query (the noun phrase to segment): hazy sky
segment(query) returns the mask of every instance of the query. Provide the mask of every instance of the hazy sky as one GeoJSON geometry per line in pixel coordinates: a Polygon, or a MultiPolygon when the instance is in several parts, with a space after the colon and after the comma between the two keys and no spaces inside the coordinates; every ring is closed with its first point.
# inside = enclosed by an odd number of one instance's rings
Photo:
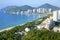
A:
{"type": "Polygon", "coordinates": [[[36,7],[46,3],[48,3],[58,7],[60,7],[60,0],[0,0],[0,9],[5,7],[8,6],[15,6],[16,4],[16,6],[29,5],[33,7],[36,7]]]}

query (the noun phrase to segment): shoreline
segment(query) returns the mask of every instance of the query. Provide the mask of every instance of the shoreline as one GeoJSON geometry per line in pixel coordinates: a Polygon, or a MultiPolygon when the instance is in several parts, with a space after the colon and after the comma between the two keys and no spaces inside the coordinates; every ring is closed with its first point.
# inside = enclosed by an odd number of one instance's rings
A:
{"type": "Polygon", "coordinates": [[[5,31],[10,30],[15,27],[8,27],[10,28],[6,28],[1,30],[0,31],[1,32],[5,31]]]}
{"type": "MultiPolygon", "coordinates": [[[[25,24],[25,23],[21,24],[18,25],[14,26],[13,26],[0,30],[0,32],[11,30],[13,28],[17,26],[21,26],[25,24]]],[[[32,21],[28,21],[30,22],[34,21],[33,19],[32,21]]],[[[27,23],[27,22],[26,21],[26,23],[27,23]]]]}
{"type": "MultiPolygon", "coordinates": [[[[15,27],[19,25],[16,25],[16,26],[9,27],[1,30],[0,31],[1,32],[10,30],[15,27]]],[[[25,23],[21,24],[20,25],[21,26],[25,24],[25,23]]]]}

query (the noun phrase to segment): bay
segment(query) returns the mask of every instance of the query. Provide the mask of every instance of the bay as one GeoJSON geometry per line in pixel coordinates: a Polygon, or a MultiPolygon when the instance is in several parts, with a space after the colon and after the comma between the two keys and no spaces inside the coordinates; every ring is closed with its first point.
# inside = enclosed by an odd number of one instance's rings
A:
{"type": "Polygon", "coordinates": [[[15,14],[11,14],[0,12],[0,30],[7,28],[12,27],[16,25],[22,24],[28,22],[35,20],[39,18],[43,17],[43,14],[28,14],[26,15],[22,14],[24,15],[18,14],[19,15],[15,14]]]}

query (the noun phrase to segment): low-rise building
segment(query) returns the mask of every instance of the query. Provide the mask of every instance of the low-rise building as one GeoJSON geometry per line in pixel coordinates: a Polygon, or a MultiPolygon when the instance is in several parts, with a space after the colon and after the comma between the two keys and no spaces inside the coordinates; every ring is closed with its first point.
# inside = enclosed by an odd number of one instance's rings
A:
{"type": "Polygon", "coordinates": [[[15,34],[18,34],[23,35],[23,32],[15,32],[15,34]]]}
{"type": "Polygon", "coordinates": [[[53,28],[54,32],[60,32],[60,27],[55,27],[53,28]]]}
{"type": "Polygon", "coordinates": [[[30,28],[25,28],[25,32],[26,32],[30,31],[30,28]]]}

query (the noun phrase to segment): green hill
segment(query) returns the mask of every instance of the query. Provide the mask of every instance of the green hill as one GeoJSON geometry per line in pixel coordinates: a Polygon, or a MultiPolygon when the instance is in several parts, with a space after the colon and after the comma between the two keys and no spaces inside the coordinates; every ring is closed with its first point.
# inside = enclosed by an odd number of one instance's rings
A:
{"type": "Polygon", "coordinates": [[[5,8],[1,9],[7,13],[17,12],[18,10],[18,12],[23,11],[27,11],[28,9],[32,9],[30,10],[35,9],[33,7],[26,5],[22,6],[9,6],[5,8]]]}
{"type": "Polygon", "coordinates": [[[53,10],[59,10],[60,8],[49,4],[47,3],[45,4],[44,4],[38,7],[39,8],[44,8],[48,9],[51,8],[53,10]]]}

